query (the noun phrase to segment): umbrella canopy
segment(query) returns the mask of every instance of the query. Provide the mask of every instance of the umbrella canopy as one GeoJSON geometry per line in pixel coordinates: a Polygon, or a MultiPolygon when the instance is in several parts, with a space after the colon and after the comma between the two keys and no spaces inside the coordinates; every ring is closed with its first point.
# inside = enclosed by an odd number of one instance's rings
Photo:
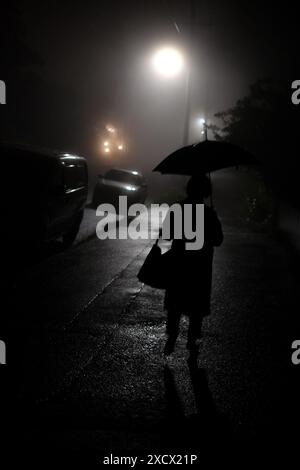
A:
{"type": "Polygon", "coordinates": [[[212,172],[220,169],[247,164],[253,164],[258,163],[250,153],[239,147],[230,143],[221,141],[211,141],[207,140],[196,144],[191,145],[178,149],[167,157],[152,170],[157,171],[163,174],[193,175],[195,174],[212,172]]]}

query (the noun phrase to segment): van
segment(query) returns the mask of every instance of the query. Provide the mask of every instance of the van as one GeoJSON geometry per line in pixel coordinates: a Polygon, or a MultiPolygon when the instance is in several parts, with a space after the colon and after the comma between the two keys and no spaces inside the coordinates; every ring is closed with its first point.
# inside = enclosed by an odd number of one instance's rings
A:
{"type": "Polygon", "coordinates": [[[0,187],[2,238],[13,242],[23,241],[35,243],[39,243],[61,238],[65,247],[71,245],[75,239],[82,220],[88,192],[88,175],[86,159],[80,156],[66,153],[15,145],[0,144],[0,155],[2,180],[0,187]]]}

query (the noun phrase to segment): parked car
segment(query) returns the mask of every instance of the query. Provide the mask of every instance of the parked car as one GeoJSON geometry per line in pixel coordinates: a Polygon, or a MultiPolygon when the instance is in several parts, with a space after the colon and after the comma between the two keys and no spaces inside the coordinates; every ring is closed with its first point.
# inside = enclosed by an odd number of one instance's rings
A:
{"type": "Polygon", "coordinates": [[[2,237],[7,240],[32,242],[38,243],[61,238],[66,247],[72,244],[78,233],[83,214],[88,192],[88,182],[87,163],[85,158],[71,154],[38,149],[25,146],[17,146],[1,144],[0,149],[2,176],[2,182],[0,186],[0,190],[2,221],[2,237]]]}
{"type": "Polygon", "coordinates": [[[140,172],[133,170],[111,169],[103,176],[98,174],[98,180],[93,193],[93,206],[95,207],[104,202],[109,202],[113,204],[117,204],[119,196],[127,195],[129,204],[136,203],[144,203],[147,196],[147,187],[146,180],[140,172]]]}

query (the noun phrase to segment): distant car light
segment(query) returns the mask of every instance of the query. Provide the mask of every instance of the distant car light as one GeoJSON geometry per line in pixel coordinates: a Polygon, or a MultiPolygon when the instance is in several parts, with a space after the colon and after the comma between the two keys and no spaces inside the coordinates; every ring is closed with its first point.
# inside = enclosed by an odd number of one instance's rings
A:
{"type": "MultiPolygon", "coordinates": [[[[147,197],[147,186],[146,181],[141,172],[137,170],[112,168],[110,170],[106,171],[104,175],[98,175],[98,179],[94,189],[92,203],[94,208],[103,202],[115,204],[116,198],[117,197],[125,195],[130,199],[130,203],[144,203],[147,197]]],[[[107,163],[114,154],[114,146],[111,150],[111,154],[105,154],[107,163]]]]}

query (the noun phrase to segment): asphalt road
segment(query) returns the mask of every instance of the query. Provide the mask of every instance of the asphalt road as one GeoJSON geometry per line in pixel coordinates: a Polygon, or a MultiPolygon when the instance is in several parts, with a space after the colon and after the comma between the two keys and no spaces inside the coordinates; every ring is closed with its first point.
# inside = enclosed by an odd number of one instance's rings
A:
{"type": "Polygon", "coordinates": [[[182,320],[182,333],[173,357],[166,361],[163,356],[165,315],[162,308],[163,292],[141,285],[135,277],[152,242],[137,240],[89,240],[65,252],[54,249],[14,275],[5,303],[8,322],[8,366],[10,382],[9,425],[11,435],[16,439],[16,431],[31,459],[42,448],[44,455],[92,458],[99,463],[110,453],[121,455],[142,455],[156,452],[197,453],[199,464],[205,456],[232,454],[241,448],[251,456],[257,450],[263,450],[267,458],[275,455],[286,437],[290,451],[296,437],[291,426],[298,421],[299,371],[291,362],[291,342],[300,337],[299,316],[295,307],[298,303],[298,272],[294,254],[281,242],[266,234],[225,226],[225,241],[215,254],[212,315],[206,320],[198,364],[188,367],[185,347],[186,319],[182,320]]]}

